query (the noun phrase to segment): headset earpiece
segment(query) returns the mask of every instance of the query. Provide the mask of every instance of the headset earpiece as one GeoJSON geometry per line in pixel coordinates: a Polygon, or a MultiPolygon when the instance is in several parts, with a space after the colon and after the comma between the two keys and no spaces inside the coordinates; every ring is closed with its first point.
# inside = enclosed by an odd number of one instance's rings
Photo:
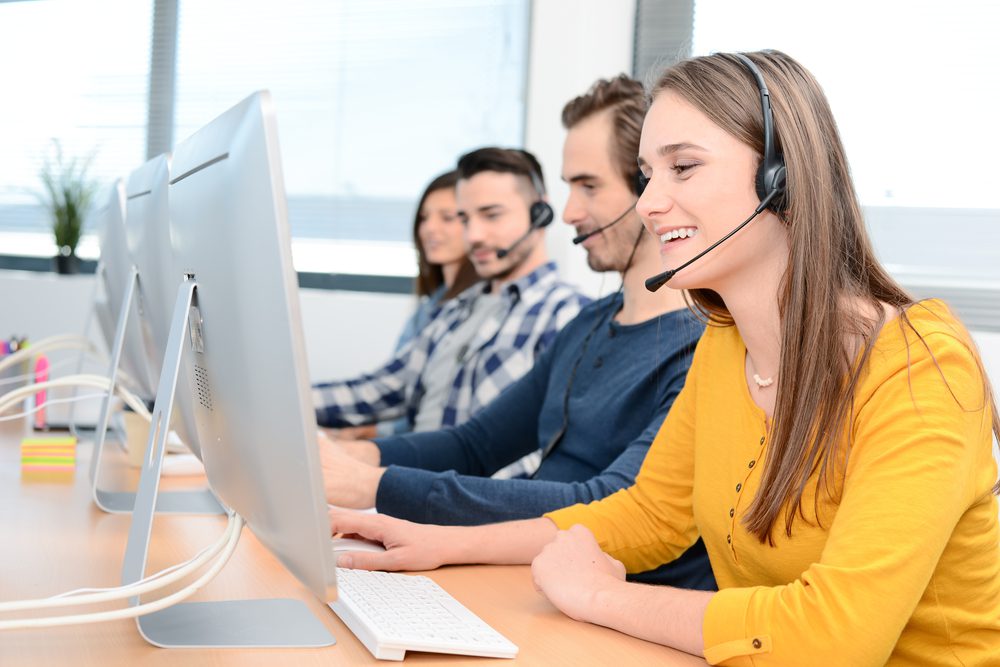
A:
{"type": "Polygon", "coordinates": [[[772,190],[777,190],[778,194],[769,202],[767,208],[775,212],[780,212],[784,210],[785,190],[785,167],[783,163],[775,165],[768,165],[763,159],[758,169],[755,181],[758,198],[762,201],[772,190]]]}
{"type": "Polygon", "coordinates": [[[634,193],[637,197],[641,197],[647,184],[649,179],[645,177],[641,170],[637,169],[634,174],[631,186],[634,193]]]}
{"type": "Polygon", "coordinates": [[[545,195],[545,189],[540,174],[535,172],[533,168],[529,172],[532,184],[538,196],[538,200],[531,204],[529,211],[530,223],[531,230],[541,229],[549,225],[554,219],[554,212],[550,204],[543,199],[545,195]]]}
{"type": "Polygon", "coordinates": [[[549,225],[554,220],[554,212],[549,203],[543,200],[538,200],[531,205],[530,210],[530,224],[532,229],[540,229],[549,225]]]}
{"type": "Polygon", "coordinates": [[[768,89],[761,72],[749,57],[739,53],[735,55],[749,70],[756,82],[760,94],[762,109],[763,139],[764,147],[762,158],[755,177],[755,189],[760,202],[772,195],[767,208],[775,212],[783,212],[786,207],[786,168],[783,158],[776,150],[773,117],[768,89]],[[773,197],[772,192],[777,192],[773,197]]]}
{"type": "Polygon", "coordinates": [[[554,219],[554,211],[548,202],[544,200],[545,190],[541,177],[540,167],[534,157],[525,151],[521,151],[529,163],[528,175],[535,190],[538,198],[529,206],[529,229],[512,244],[505,248],[500,248],[496,250],[497,259],[501,259],[507,256],[519,245],[531,236],[533,232],[549,225],[554,219]]]}

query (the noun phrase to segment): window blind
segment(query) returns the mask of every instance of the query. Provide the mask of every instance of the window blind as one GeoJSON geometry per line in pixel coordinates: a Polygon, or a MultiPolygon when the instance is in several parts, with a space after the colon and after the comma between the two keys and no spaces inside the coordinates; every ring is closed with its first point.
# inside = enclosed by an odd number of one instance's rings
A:
{"type": "Polygon", "coordinates": [[[52,139],[58,140],[66,157],[83,159],[93,154],[90,175],[106,185],[144,160],[147,82],[149,66],[151,1],[147,0],[106,0],[84,3],[67,0],[0,3],[0,90],[4,91],[0,111],[0,142],[3,158],[0,162],[0,231],[48,233],[49,222],[34,193],[42,190],[38,175],[46,156],[53,156],[52,139]]]}

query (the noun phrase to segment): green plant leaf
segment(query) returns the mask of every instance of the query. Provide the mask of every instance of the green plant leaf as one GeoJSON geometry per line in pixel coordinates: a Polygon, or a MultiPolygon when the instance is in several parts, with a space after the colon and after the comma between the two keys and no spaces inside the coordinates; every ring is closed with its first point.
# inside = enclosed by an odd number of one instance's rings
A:
{"type": "Polygon", "coordinates": [[[68,247],[73,253],[80,239],[85,219],[100,184],[87,175],[94,157],[93,152],[83,159],[75,157],[67,161],[64,157],[61,145],[58,140],[53,139],[55,157],[54,162],[47,157],[39,174],[43,187],[43,191],[35,194],[48,211],[55,242],[58,248],[68,247]]]}

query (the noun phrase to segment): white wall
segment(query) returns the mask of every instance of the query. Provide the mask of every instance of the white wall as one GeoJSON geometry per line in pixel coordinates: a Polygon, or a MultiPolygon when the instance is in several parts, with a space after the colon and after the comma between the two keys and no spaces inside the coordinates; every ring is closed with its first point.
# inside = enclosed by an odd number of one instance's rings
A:
{"type": "Polygon", "coordinates": [[[618,288],[617,276],[602,277],[587,268],[584,250],[571,244],[574,233],[571,227],[561,223],[561,214],[569,189],[560,179],[564,130],[561,124],[561,111],[566,102],[586,91],[596,79],[631,72],[635,0],[608,2],[602,0],[533,0],[531,54],[529,71],[525,147],[536,155],[543,166],[550,199],[558,218],[546,232],[550,256],[559,264],[563,277],[593,295],[618,288]]]}
{"type": "MultiPolygon", "coordinates": [[[[87,315],[91,307],[95,280],[93,275],[72,276],[60,276],[50,273],[11,271],[0,271],[0,337],[5,339],[13,335],[26,336],[32,341],[53,335],[69,333],[82,333],[87,315]]],[[[94,342],[98,341],[94,322],[94,342]]]]}
{"type": "Polygon", "coordinates": [[[415,308],[416,302],[414,296],[347,292],[327,290],[303,289],[300,293],[306,346],[311,377],[317,379],[345,379],[373,370],[387,361],[406,320],[415,308]]]}

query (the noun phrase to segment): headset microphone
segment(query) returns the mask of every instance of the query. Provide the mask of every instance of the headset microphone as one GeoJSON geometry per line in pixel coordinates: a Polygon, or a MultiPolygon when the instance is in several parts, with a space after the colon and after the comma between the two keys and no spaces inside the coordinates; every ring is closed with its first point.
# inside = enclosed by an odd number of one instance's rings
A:
{"type": "Polygon", "coordinates": [[[535,231],[536,227],[531,226],[525,234],[520,237],[511,245],[505,248],[497,249],[496,254],[497,258],[501,259],[505,257],[509,254],[535,231]]]}
{"type": "Polygon", "coordinates": [[[625,218],[628,214],[634,210],[635,206],[634,203],[612,221],[602,226],[588,232],[578,235],[572,239],[572,244],[579,244],[591,237],[602,232],[607,229],[613,226],[625,218]]]}
{"type": "Polygon", "coordinates": [[[748,218],[723,237],[695,256],[675,269],[669,269],[646,280],[645,285],[650,292],[655,292],[666,283],[679,271],[685,268],[711,251],[738,232],[766,209],[773,198],[780,193],[777,191],[771,191],[748,218]]]}

